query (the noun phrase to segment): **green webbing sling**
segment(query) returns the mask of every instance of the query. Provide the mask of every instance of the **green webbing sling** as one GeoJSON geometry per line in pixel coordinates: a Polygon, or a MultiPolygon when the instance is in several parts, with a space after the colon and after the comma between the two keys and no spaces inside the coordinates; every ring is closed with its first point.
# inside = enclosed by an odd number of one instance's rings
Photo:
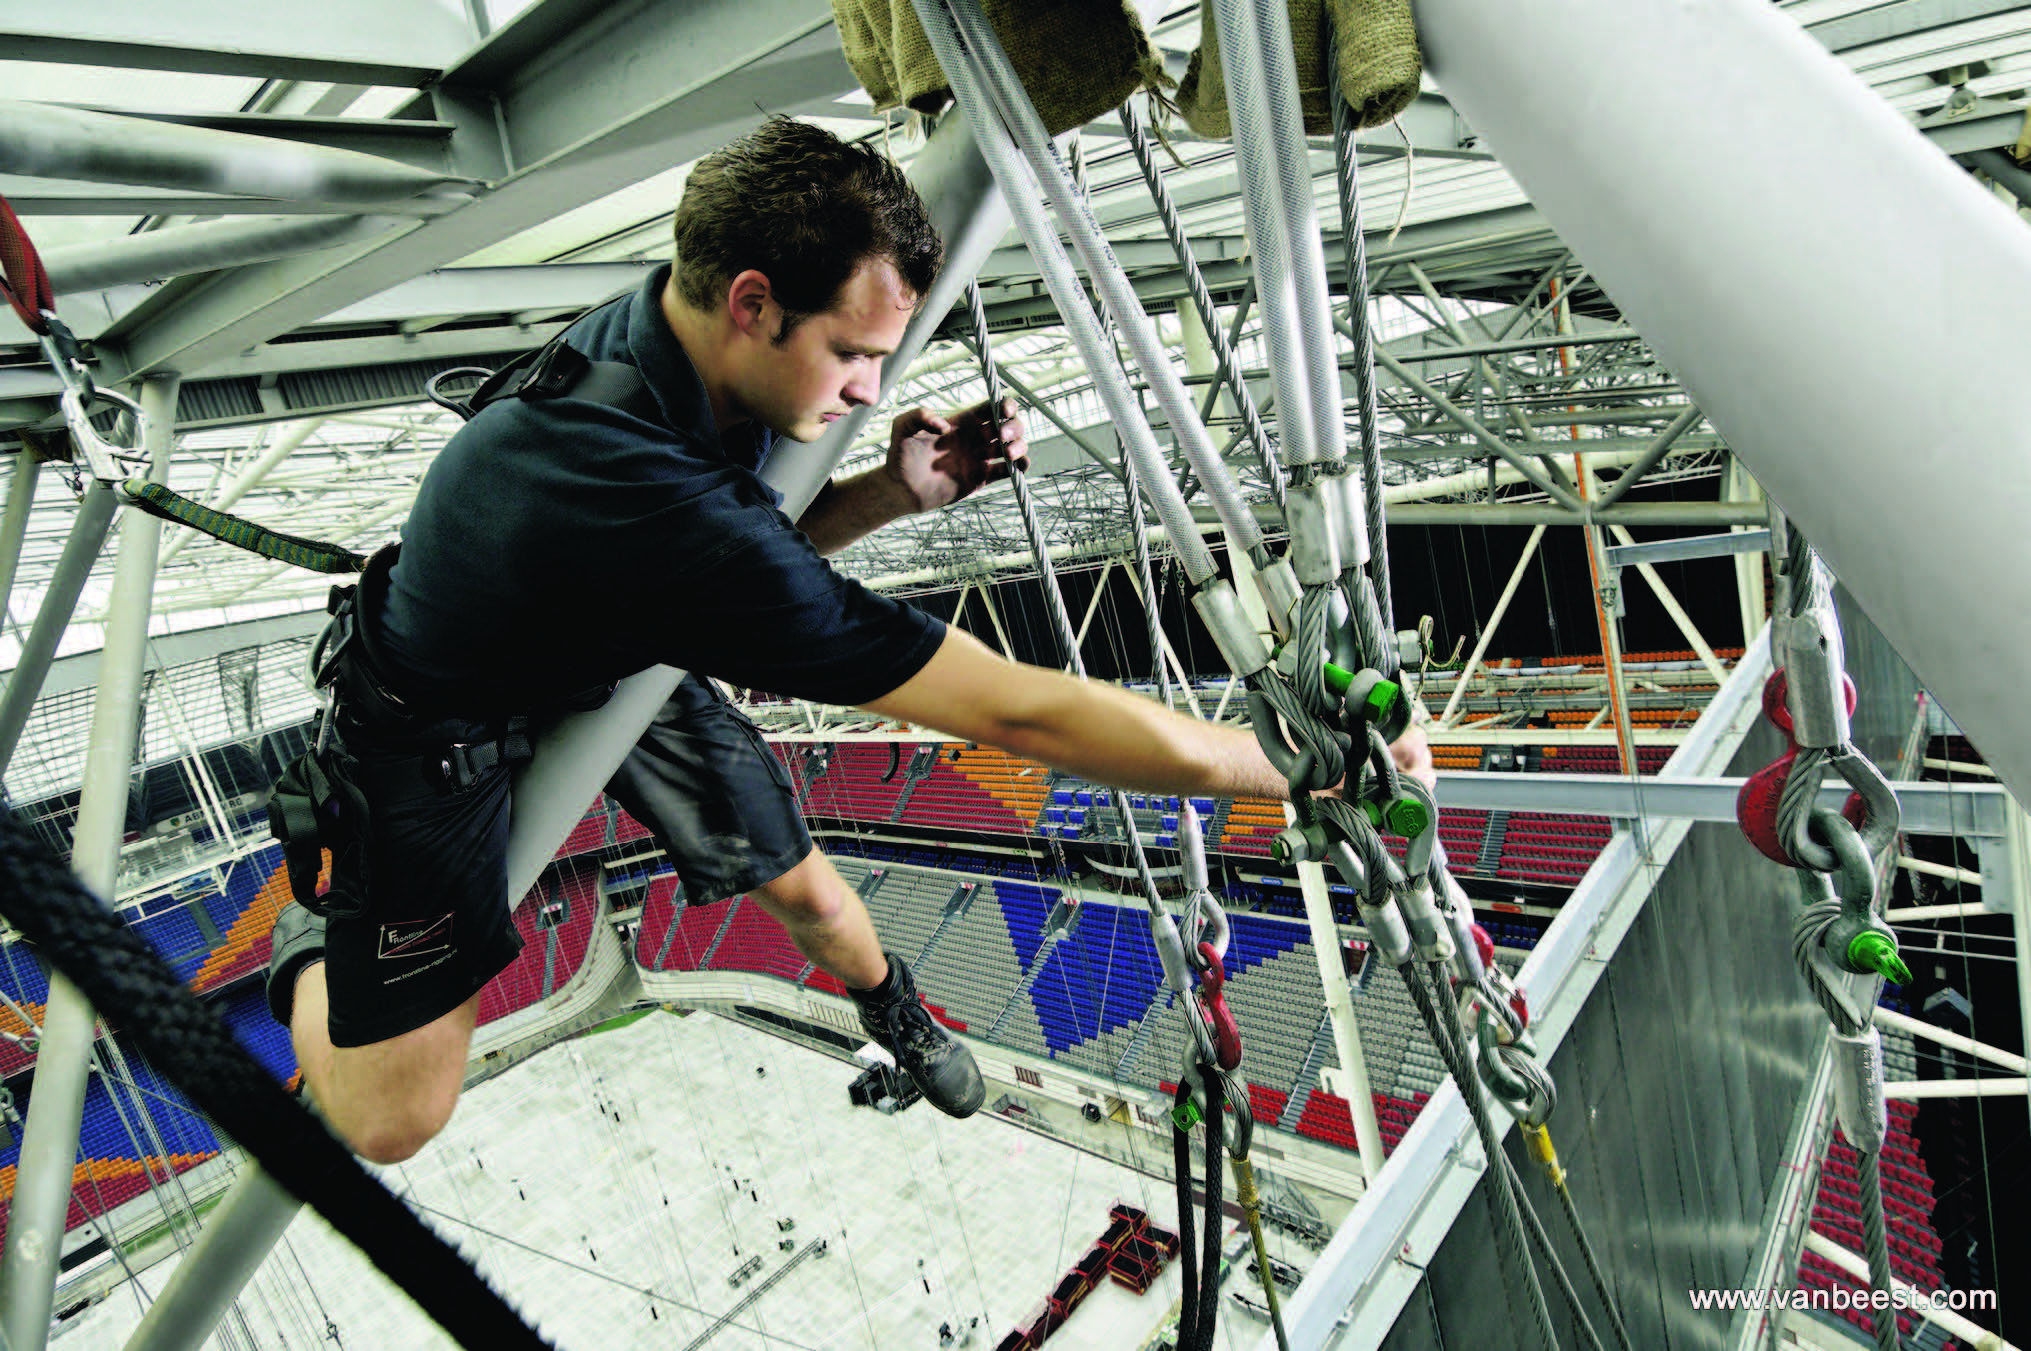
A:
{"type": "Polygon", "coordinates": [[[204,506],[161,485],[136,479],[126,483],[126,496],[132,504],[154,516],[189,527],[228,544],[283,563],[322,573],[357,573],[364,569],[367,557],[336,544],[285,534],[204,506]]]}

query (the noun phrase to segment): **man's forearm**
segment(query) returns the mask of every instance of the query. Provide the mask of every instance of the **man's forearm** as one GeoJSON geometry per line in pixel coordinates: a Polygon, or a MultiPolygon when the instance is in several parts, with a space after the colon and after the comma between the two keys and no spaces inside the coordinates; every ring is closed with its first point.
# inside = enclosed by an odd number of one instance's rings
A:
{"type": "Polygon", "coordinates": [[[859,475],[829,483],[798,520],[798,525],[822,555],[831,555],[898,518],[915,513],[916,505],[910,494],[890,477],[882,466],[878,466],[859,475]]]}
{"type": "Polygon", "coordinates": [[[1199,721],[1171,711],[1149,699],[1107,684],[1057,677],[1063,683],[1011,718],[1004,747],[1089,779],[1137,791],[1288,799],[1288,784],[1264,756],[1252,732],[1199,721]]]}

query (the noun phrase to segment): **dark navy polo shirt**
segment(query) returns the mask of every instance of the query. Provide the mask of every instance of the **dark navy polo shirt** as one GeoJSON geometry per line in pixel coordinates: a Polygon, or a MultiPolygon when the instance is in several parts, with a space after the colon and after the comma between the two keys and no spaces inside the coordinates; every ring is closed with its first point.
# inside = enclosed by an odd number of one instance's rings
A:
{"type": "Polygon", "coordinates": [[[920,670],[943,639],[944,623],[836,573],[779,507],[779,498],[757,475],[775,437],[752,423],[720,437],[704,386],[663,316],[659,300],[670,269],[657,269],[638,292],[598,308],[568,329],[566,342],[592,360],[625,362],[640,369],[664,417],[661,427],[608,406],[571,398],[500,399],[458,431],[428,469],[408,518],[376,629],[396,687],[427,703],[489,711],[534,711],[661,663],[751,688],[840,705],[858,705],[891,692],[920,670]]]}

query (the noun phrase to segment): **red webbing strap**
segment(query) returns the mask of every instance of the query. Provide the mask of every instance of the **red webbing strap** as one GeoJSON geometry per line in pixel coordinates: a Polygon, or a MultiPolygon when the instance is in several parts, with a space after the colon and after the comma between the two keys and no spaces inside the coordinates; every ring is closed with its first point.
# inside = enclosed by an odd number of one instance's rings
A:
{"type": "Polygon", "coordinates": [[[43,313],[55,311],[55,296],[48,274],[20,221],[4,197],[0,197],[0,291],[26,326],[39,336],[47,333],[48,325],[43,313]]]}

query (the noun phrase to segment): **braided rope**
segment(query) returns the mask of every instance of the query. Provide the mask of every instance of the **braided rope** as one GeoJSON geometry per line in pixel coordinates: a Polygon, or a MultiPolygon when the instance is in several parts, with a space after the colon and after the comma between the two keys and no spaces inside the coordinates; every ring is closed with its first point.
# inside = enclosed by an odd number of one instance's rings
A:
{"type": "Polygon", "coordinates": [[[463,1258],[378,1181],[242,1049],[215,1012],[192,995],[165,962],[75,877],[65,864],[10,816],[0,816],[0,911],[21,931],[51,968],[61,971],[105,1018],[122,1029],[149,1060],[283,1186],[312,1206],[456,1340],[470,1349],[549,1347],[463,1258]]]}

